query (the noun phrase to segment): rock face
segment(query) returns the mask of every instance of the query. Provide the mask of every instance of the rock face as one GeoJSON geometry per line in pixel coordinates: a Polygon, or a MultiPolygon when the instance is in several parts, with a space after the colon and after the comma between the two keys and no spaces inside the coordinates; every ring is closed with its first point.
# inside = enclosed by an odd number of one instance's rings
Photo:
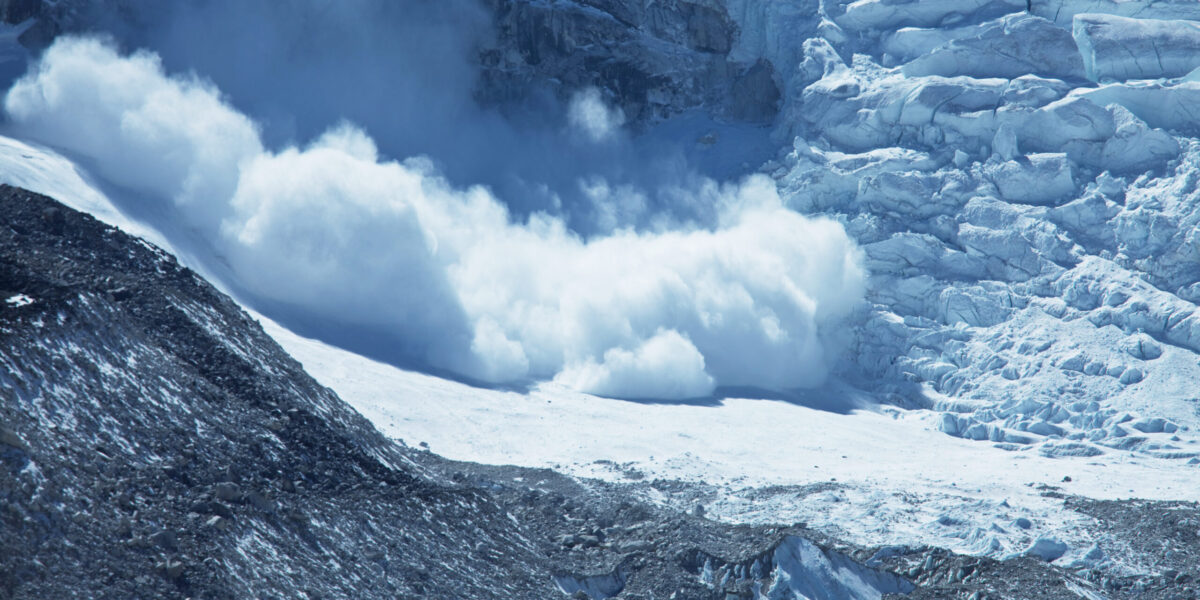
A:
{"type": "Polygon", "coordinates": [[[22,45],[32,49],[42,49],[49,45],[57,35],[63,32],[63,24],[75,22],[78,18],[75,3],[67,2],[52,2],[45,0],[0,0],[0,23],[11,25],[29,23],[29,27],[21,33],[18,39],[22,45]]]}
{"type": "Polygon", "coordinates": [[[15,24],[40,16],[43,10],[43,3],[39,0],[4,0],[0,2],[0,18],[4,23],[15,24]]]}
{"type": "Polygon", "coordinates": [[[7,433],[0,449],[0,491],[5,507],[0,530],[0,586],[10,598],[81,597],[462,597],[546,597],[554,588],[530,566],[542,561],[494,503],[479,493],[437,484],[333,394],[317,385],[232,302],[164,253],[42,197],[6,187],[1,190],[0,295],[30,299],[0,307],[0,408],[7,433]],[[503,552],[511,561],[471,560],[463,540],[478,542],[475,552],[503,552]]]}
{"type": "MultiPolygon", "coordinates": [[[[580,90],[596,86],[636,124],[650,122],[697,108],[729,120],[769,124],[778,113],[782,97],[781,80],[777,66],[739,45],[740,29],[723,0],[668,0],[660,2],[631,2],[624,0],[579,0],[547,2],[524,0],[480,0],[492,14],[492,40],[478,50],[482,74],[476,94],[481,102],[492,105],[520,104],[547,92],[564,101],[580,90]]],[[[153,2],[139,4],[137,0],[0,0],[0,18],[11,25],[33,19],[32,26],[20,39],[29,49],[42,49],[61,32],[90,31],[106,12],[128,14],[135,23],[140,11],[154,13],[153,2]]],[[[816,1],[808,0],[801,9],[816,10],[816,1]]],[[[788,35],[808,36],[808,32],[788,31],[788,35]]]]}
{"type": "Polygon", "coordinates": [[[723,4],[714,0],[672,0],[648,3],[617,0],[588,0],[546,3],[523,0],[486,0],[494,14],[495,42],[482,50],[483,78],[479,95],[486,103],[522,99],[538,90],[547,90],[564,98],[577,90],[593,86],[604,89],[632,121],[656,120],[691,109],[703,109],[729,119],[769,123],[777,114],[781,97],[779,78],[772,63],[734,52],[740,31],[723,4]]]}

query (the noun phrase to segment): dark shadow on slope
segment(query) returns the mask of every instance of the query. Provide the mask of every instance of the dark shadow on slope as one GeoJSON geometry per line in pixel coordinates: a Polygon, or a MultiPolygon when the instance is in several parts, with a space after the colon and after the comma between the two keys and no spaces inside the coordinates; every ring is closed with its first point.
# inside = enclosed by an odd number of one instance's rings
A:
{"type": "Polygon", "coordinates": [[[723,405],[724,398],[715,395],[701,397],[681,399],[629,398],[623,398],[610,396],[594,395],[598,398],[606,400],[639,404],[653,405],[657,404],[664,405],[694,406],[703,407],[715,407],[723,405]]]}
{"type": "Polygon", "coordinates": [[[734,398],[781,401],[811,409],[838,414],[848,414],[856,410],[877,404],[866,393],[841,383],[831,381],[817,388],[776,391],[748,386],[733,386],[718,388],[717,395],[723,399],[734,398]]]}
{"type": "Polygon", "coordinates": [[[853,387],[841,381],[831,380],[819,387],[810,389],[774,390],[751,386],[726,386],[718,387],[711,396],[676,400],[670,400],[647,398],[623,398],[605,397],[605,399],[643,404],[654,404],[711,407],[722,406],[726,400],[733,399],[766,400],[784,402],[811,409],[843,415],[862,409],[868,409],[880,403],[871,393],[853,387]]]}
{"type": "Polygon", "coordinates": [[[316,340],[361,356],[405,370],[418,372],[477,388],[526,394],[530,392],[536,382],[529,380],[499,383],[486,382],[434,366],[419,358],[419,350],[415,349],[412,341],[376,325],[340,322],[311,312],[295,305],[250,297],[243,290],[235,288],[233,295],[241,302],[273,320],[299,336],[316,340]]]}

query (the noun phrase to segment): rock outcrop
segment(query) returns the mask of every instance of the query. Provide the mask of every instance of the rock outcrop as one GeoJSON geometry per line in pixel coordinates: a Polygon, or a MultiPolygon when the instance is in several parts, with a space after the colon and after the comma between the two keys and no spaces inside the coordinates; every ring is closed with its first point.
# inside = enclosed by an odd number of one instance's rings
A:
{"type": "Polygon", "coordinates": [[[563,98],[590,85],[603,89],[631,120],[645,122],[664,118],[697,108],[727,119],[771,123],[781,102],[780,77],[771,63],[752,56],[738,56],[737,47],[740,31],[723,3],[712,0],[673,0],[649,3],[602,0],[545,3],[520,0],[488,0],[495,19],[495,43],[482,51],[483,79],[478,95],[486,103],[524,99],[536,90],[547,90],[563,98]]]}

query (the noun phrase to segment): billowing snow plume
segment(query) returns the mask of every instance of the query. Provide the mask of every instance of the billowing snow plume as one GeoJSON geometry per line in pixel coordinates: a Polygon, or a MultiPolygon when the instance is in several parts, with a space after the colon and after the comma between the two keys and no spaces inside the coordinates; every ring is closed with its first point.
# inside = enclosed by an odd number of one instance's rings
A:
{"type": "MultiPolygon", "coordinates": [[[[539,213],[517,223],[487,188],[454,188],[423,158],[395,162],[380,156],[372,139],[352,125],[339,125],[304,147],[266,150],[253,121],[231,108],[212,86],[194,78],[169,77],[153,54],[123,55],[94,39],[63,38],[6,96],[4,109],[20,134],[89,158],[100,176],[149,196],[172,198],[182,214],[232,266],[239,287],[256,298],[299,306],[328,320],[387,329],[413,346],[405,351],[428,364],[492,383],[551,377],[582,390],[621,397],[681,398],[708,395],[718,384],[785,388],[818,384],[829,370],[825,327],[845,316],[862,299],[864,278],[857,249],[836,221],[808,218],[784,208],[771,180],[754,176],[737,185],[715,186],[715,227],[641,232],[621,228],[606,237],[582,239],[557,218],[539,213]]],[[[606,132],[619,125],[601,101],[606,132]]]]}
{"type": "Polygon", "coordinates": [[[568,118],[572,127],[583,133],[586,137],[595,142],[600,142],[610,139],[616,135],[625,120],[625,116],[622,110],[617,107],[611,108],[605,104],[601,94],[597,88],[591,87],[577,93],[572,99],[568,111],[568,118]]]}
{"type": "MultiPolygon", "coordinates": [[[[688,214],[665,189],[687,184],[695,172],[724,179],[744,174],[776,154],[765,128],[748,123],[720,124],[709,118],[694,118],[684,130],[633,131],[647,121],[641,85],[620,87],[602,77],[557,77],[567,65],[591,63],[567,50],[605,33],[576,22],[585,38],[570,36],[549,55],[522,53],[515,45],[527,26],[534,41],[542,38],[543,19],[575,3],[503,2],[506,8],[478,0],[290,0],[190,0],[166,2],[159,0],[69,1],[86,14],[87,30],[111,32],[119,48],[153,49],[169,73],[197,72],[222,91],[228,104],[257,123],[262,142],[270,148],[301,144],[319,137],[330,125],[346,119],[370,133],[381,153],[393,157],[425,156],[437,165],[439,174],[459,188],[483,183],[521,220],[540,210],[563,214],[573,229],[586,234],[611,231],[605,222],[592,229],[593,186],[579,183],[600,178],[614,187],[637,187],[644,205],[640,211],[606,204],[598,208],[624,226],[645,227],[662,213],[710,224],[708,213],[688,214]],[[721,153],[697,146],[696,138],[720,139],[721,153]]],[[[634,47],[622,47],[620,55],[647,57],[639,49],[656,40],[639,34],[634,47]]],[[[700,63],[723,61],[716,54],[690,55],[688,72],[700,72],[700,63]]],[[[665,60],[689,49],[669,44],[655,53],[665,60]]],[[[704,78],[707,89],[727,87],[704,78]]]]}

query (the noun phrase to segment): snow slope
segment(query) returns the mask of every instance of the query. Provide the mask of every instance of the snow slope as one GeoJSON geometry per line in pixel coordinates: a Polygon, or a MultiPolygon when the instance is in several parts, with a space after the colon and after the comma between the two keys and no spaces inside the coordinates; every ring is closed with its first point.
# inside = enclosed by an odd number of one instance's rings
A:
{"type": "MultiPolygon", "coordinates": [[[[630,475],[708,483],[721,490],[705,502],[708,515],[739,522],[804,522],[864,544],[929,544],[998,557],[1024,551],[1040,536],[1061,539],[1071,547],[1063,563],[1079,560],[1089,549],[1081,516],[1062,509],[1062,501],[1041,496],[1042,486],[1061,486],[1065,492],[1097,498],[1193,499],[1197,490],[1196,469],[1179,468],[1179,461],[1114,451],[1101,456],[1070,456],[1024,451],[1010,452],[941,433],[938,412],[873,406],[865,394],[840,386],[794,400],[729,398],[688,405],[610,400],[573,392],[550,382],[526,392],[486,390],[382,364],[297,335],[260,316],[268,332],[320,382],[332,388],[388,435],[456,460],[550,468],[581,476],[627,482],[630,475]],[[862,409],[839,413],[819,407],[827,395],[849,396],[864,404],[862,409]],[[773,493],[771,486],[806,486],[773,493]],[[1028,518],[1028,529],[1013,523],[1028,518]]],[[[1178,444],[1200,451],[1196,436],[1189,433],[1178,444]]]]}

